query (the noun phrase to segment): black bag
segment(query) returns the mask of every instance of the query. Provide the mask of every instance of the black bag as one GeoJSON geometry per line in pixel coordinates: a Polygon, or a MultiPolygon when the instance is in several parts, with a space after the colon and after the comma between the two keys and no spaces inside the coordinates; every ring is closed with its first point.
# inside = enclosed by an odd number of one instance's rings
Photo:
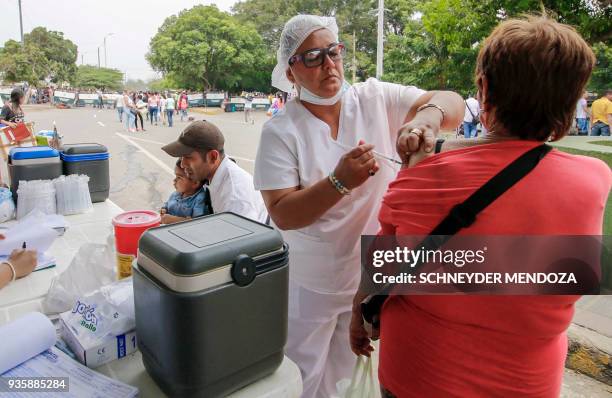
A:
{"type": "MultiPolygon", "coordinates": [[[[449,213],[417,247],[422,247],[426,250],[436,250],[450,240],[452,236],[463,228],[467,228],[474,223],[478,214],[534,169],[542,158],[553,148],[548,145],[542,144],[526,152],[519,157],[493,177],[463,202],[454,206],[449,213]]],[[[368,296],[361,303],[362,314],[364,321],[376,328],[380,327],[380,314],[382,307],[395,285],[387,282],[377,293],[368,296]]],[[[419,263],[413,266],[409,265],[401,268],[399,273],[414,273],[420,269],[423,264],[419,263]]]]}
{"type": "Polygon", "coordinates": [[[477,126],[479,122],[479,118],[475,116],[468,105],[466,100],[464,100],[465,105],[466,103],[466,108],[467,108],[469,112],[472,117],[473,118],[471,123],[470,124],[474,126],[477,126]]]}

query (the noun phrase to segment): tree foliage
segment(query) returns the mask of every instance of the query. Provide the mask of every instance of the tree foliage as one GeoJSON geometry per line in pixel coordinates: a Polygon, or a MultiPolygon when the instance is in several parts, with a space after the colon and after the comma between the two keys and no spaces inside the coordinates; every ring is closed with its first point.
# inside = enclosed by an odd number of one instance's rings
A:
{"type": "MultiPolygon", "coordinates": [[[[544,12],[552,18],[575,27],[593,47],[599,60],[590,87],[599,90],[610,83],[610,40],[612,36],[612,6],[606,0],[385,0],[385,17],[384,80],[416,85],[428,89],[452,89],[465,94],[473,91],[473,73],[477,54],[484,39],[498,23],[510,17],[544,12]]],[[[270,54],[275,54],[283,25],[292,16],[301,13],[335,16],[340,30],[340,39],[346,43],[348,51],[345,62],[346,76],[350,81],[353,64],[353,33],[356,39],[356,80],[363,80],[375,74],[376,54],[376,0],[243,0],[233,7],[234,16],[243,23],[254,23],[270,54]]]]}
{"type": "Polygon", "coordinates": [[[76,75],[77,46],[71,41],[64,38],[62,32],[50,31],[42,27],[38,27],[24,35],[24,45],[14,40],[8,40],[0,52],[0,71],[7,82],[15,82],[26,81],[32,85],[36,85],[43,81],[48,81],[61,84],[66,82],[73,83],[76,75]]]}
{"type": "Polygon", "coordinates": [[[252,24],[242,24],[228,13],[218,10],[216,6],[196,6],[190,9],[182,11],[179,15],[168,17],[150,42],[150,51],[147,55],[147,59],[153,68],[165,74],[171,73],[173,79],[184,88],[199,90],[209,90],[214,89],[237,90],[241,88],[267,88],[269,84],[259,76],[263,66],[268,66],[266,48],[260,35],[252,24]]]}
{"type": "Polygon", "coordinates": [[[123,75],[121,71],[115,69],[105,68],[99,68],[88,65],[80,65],[77,72],[76,85],[80,88],[89,89],[112,90],[120,90],[122,87],[123,75]]]}

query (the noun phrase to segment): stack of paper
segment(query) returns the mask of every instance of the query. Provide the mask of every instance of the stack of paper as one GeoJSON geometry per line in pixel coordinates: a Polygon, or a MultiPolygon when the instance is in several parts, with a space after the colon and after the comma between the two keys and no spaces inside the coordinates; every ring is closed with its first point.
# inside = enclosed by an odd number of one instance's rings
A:
{"type": "Polygon", "coordinates": [[[5,237],[0,242],[0,261],[6,261],[13,250],[18,250],[23,248],[24,244],[28,250],[37,250],[38,263],[34,271],[49,268],[55,266],[56,262],[55,258],[45,253],[55,240],[57,236],[65,231],[66,223],[63,216],[53,215],[45,215],[35,211],[26,216],[19,222],[0,232],[5,237]]]}

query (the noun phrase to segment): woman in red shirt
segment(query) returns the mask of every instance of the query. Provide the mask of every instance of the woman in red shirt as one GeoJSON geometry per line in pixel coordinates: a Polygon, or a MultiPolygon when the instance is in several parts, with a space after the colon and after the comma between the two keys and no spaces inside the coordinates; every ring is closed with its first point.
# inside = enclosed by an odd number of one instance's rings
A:
{"type": "MultiPolygon", "coordinates": [[[[476,82],[484,109],[482,122],[489,131],[484,144],[458,149],[429,157],[412,168],[402,170],[390,185],[379,215],[382,235],[428,235],[457,203],[462,202],[507,165],[524,153],[550,139],[559,141],[571,127],[575,104],[589,79],[594,63],[593,52],[573,28],[541,17],[532,17],[525,20],[509,20],[499,25],[484,43],[477,60],[476,82]]],[[[389,297],[382,309],[380,337],[381,341],[379,376],[385,397],[559,397],[567,348],[566,330],[572,319],[577,296],[398,296],[389,297]]],[[[531,172],[479,214],[474,224],[458,233],[477,235],[601,235],[605,204],[612,184],[612,174],[606,164],[594,158],[570,155],[553,149],[531,172]]],[[[351,345],[355,353],[369,355],[371,348],[362,324],[359,304],[365,295],[359,292],[355,298],[351,331],[351,345]]]]}

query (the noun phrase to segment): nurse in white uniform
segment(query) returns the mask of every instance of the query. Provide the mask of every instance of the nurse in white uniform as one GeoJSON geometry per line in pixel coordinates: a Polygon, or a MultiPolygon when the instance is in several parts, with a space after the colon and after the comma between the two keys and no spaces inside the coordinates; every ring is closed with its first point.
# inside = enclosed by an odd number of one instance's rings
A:
{"type": "Polygon", "coordinates": [[[399,169],[399,165],[380,156],[393,157],[404,163],[418,149],[432,151],[439,128],[453,129],[462,121],[464,107],[461,96],[450,92],[427,92],[417,88],[385,83],[372,79],[352,86],[344,81],[343,61],[344,47],[338,40],[338,29],[334,18],[300,14],[288,21],[282,33],[271,84],[286,92],[296,89],[299,97],[288,102],[282,111],[264,124],[255,165],[255,188],[261,191],[273,223],[281,230],[290,249],[289,326],[286,353],[301,369],[304,385],[304,397],[328,397],[336,394],[336,382],[343,378],[350,378],[355,359],[349,344],[349,326],[353,298],[360,281],[360,234],[377,234],[379,228],[377,217],[383,194],[399,169]]]}

